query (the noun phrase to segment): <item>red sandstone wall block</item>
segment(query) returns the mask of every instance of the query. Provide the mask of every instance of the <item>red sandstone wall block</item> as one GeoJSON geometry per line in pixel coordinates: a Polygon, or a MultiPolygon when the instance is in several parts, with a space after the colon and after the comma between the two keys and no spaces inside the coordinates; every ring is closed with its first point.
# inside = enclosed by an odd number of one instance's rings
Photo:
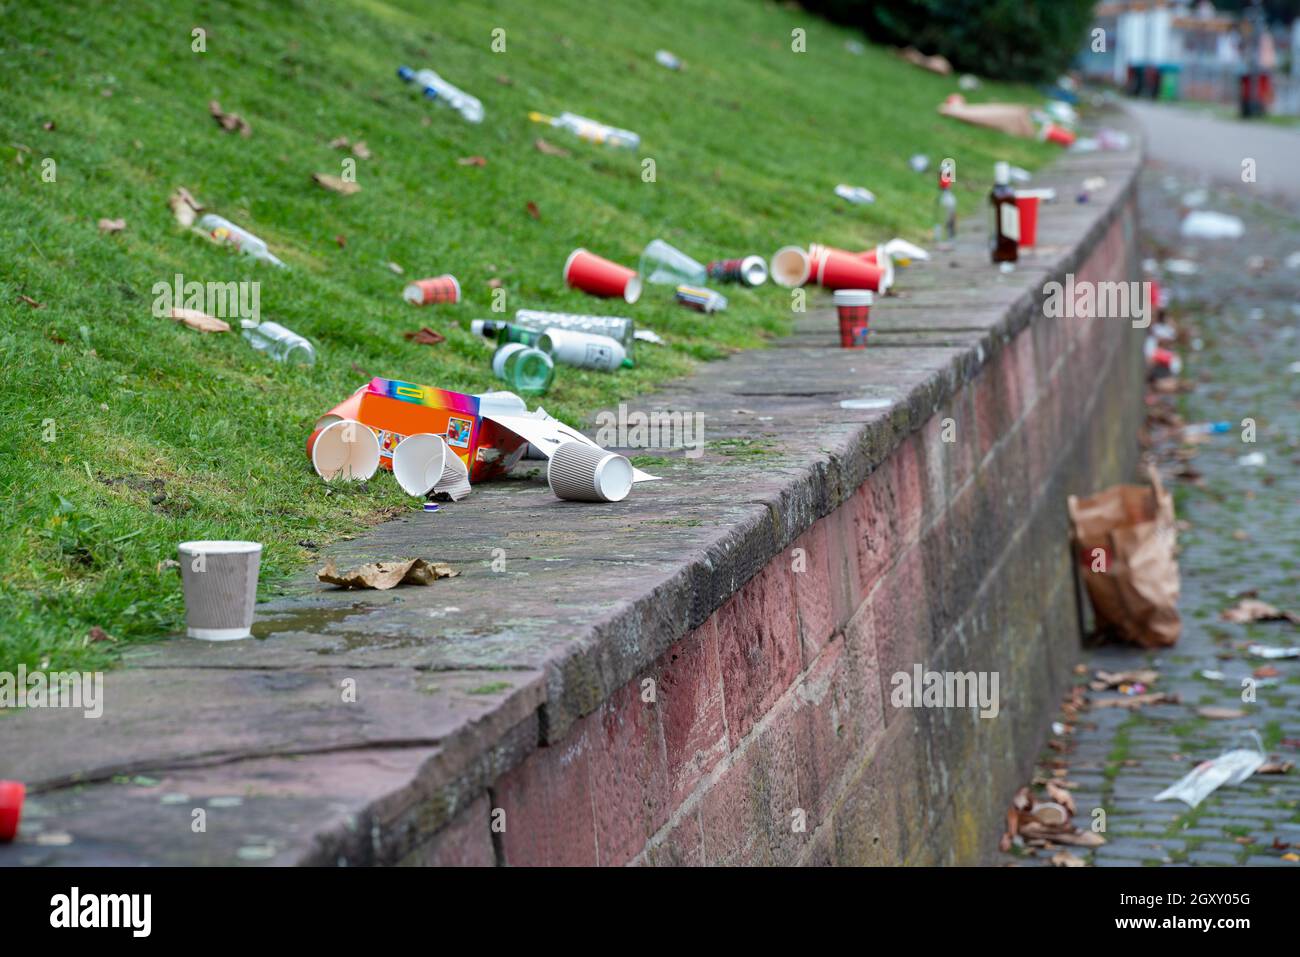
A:
{"type": "Polygon", "coordinates": [[[772,706],[780,695],[792,684],[802,665],[790,571],[786,562],[771,562],[716,613],[727,725],[733,750],[772,706]]]}
{"type": "Polygon", "coordinates": [[[655,668],[656,691],[664,737],[671,807],[676,808],[694,789],[702,777],[710,772],[729,750],[723,707],[723,686],[715,615],[698,629],[675,644],[659,660],[655,668]]]}
{"type": "Polygon", "coordinates": [[[521,764],[501,777],[493,788],[496,806],[505,811],[505,831],[500,835],[504,864],[518,866],[558,865],[563,866],[588,866],[597,864],[596,828],[589,785],[589,716],[575,724],[562,743],[537,749],[521,764]]]}
{"type": "Polygon", "coordinates": [[[400,862],[400,866],[495,866],[495,857],[490,834],[490,808],[487,795],[483,794],[474,800],[429,841],[414,850],[400,862]]]}
{"type": "Polygon", "coordinates": [[[807,666],[831,638],[837,627],[834,588],[831,572],[829,534],[826,521],[818,521],[775,561],[785,563],[790,570],[794,593],[803,667],[807,666]]]}

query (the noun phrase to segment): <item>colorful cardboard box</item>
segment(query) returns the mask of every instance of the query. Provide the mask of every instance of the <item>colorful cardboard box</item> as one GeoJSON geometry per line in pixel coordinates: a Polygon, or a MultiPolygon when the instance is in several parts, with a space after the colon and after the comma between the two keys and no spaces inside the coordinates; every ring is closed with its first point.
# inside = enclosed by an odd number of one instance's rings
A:
{"type": "Polygon", "coordinates": [[[479,399],[475,396],[380,377],[376,377],[316,421],[313,433],[337,419],[352,419],[365,425],[375,432],[380,442],[380,467],[392,470],[392,451],[402,439],[413,434],[428,433],[442,436],[451,450],[461,458],[469,472],[471,483],[503,476],[522,457],[526,444],[524,439],[480,414],[479,399]]]}

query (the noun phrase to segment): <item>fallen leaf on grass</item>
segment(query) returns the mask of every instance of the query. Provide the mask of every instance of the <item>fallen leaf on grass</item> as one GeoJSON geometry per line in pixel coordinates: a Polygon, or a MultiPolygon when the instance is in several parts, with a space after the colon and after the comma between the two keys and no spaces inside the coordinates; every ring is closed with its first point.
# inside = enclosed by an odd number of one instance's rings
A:
{"type": "Polygon", "coordinates": [[[369,159],[372,155],[365,142],[360,140],[352,144],[348,138],[349,137],[341,136],[330,141],[329,146],[334,149],[349,150],[357,157],[363,159],[369,159]]]}
{"type": "Polygon", "coordinates": [[[113,641],[114,639],[99,626],[92,626],[86,636],[87,643],[93,643],[105,641],[113,641]]]}
{"type": "Polygon", "coordinates": [[[1075,814],[1077,809],[1073,798],[1069,790],[1054,781],[1048,781],[1046,785],[1046,791],[1051,800],[1063,806],[1071,817],[1075,814]]]}
{"type": "Polygon", "coordinates": [[[499,84],[507,86],[513,85],[513,80],[507,75],[502,74],[496,76],[496,80],[499,84]]]}
{"type": "Polygon", "coordinates": [[[56,125],[55,121],[47,121],[42,124],[42,128],[47,131],[53,131],[56,129],[56,125]]]}
{"type": "Polygon", "coordinates": [[[494,277],[489,279],[487,283],[488,287],[492,289],[497,289],[502,287],[503,283],[501,279],[494,277]]]}
{"type": "Polygon", "coordinates": [[[227,132],[237,132],[242,136],[247,137],[251,136],[251,128],[247,121],[238,114],[223,111],[218,101],[212,100],[209,104],[209,110],[215,121],[227,132]]]}
{"type": "Polygon", "coordinates": [[[109,234],[116,233],[124,230],[126,226],[125,220],[120,218],[114,219],[100,218],[97,224],[99,229],[102,233],[109,234]]]}
{"type": "Polygon", "coordinates": [[[1275,667],[1271,665],[1265,665],[1254,669],[1253,676],[1257,678],[1273,678],[1280,676],[1280,671],[1275,667]]]}
{"type": "Polygon", "coordinates": [[[458,158],[457,164],[463,166],[468,166],[483,167],[487,165],[487,159],[480,155],[475,155],[458,158]]]}
{"type": "Polygon", "coordinates": [[[227,322],[219,318],[213,317],[198,310],[183,308],[172,308],[169,313],[169,317],[182,323],[187,326],[200,332],[213,333],[229,332],[231,328],[227,322]]]}
{"type": "Polygon", "coordinates": [[[1285,620],[1295,624],[1300,624],[1300,615],[1287,611],[1283,611],[1268,603],[1252,598],[1244,598],[1235,605],[1223,611],[1220,616],[1222,620],[1237,623],[1246,623],[1258,621],[1285,620]]]}
{"type": "Polygon", "coordinates": [[[1245,716],[1245,712],[1239,709],[1214,706],[1205,706],[1197,709],[1197,714],[1201,717],[1213,720],[1234,720],[1245,716]]]}
{"type": "Polygon", "coordinates": [[[351,195],[359,192],[361,187],[355,181],[345,180],[332,174],[314,173],[312,177],[313,181],[323,188],[345,195],[351,195]]]}
{"type": "Polygon", "coordinates": [[[44,307],[43,303],[39,302],[31,297],[24,294],[18,294],[18,299],[34,309],[39,309],[44,307]]]}
{"type": "Polygon", "coordinates": [[[1093,690],[1104,690],[1126,684],[1140,684],[1149,685],[1155,683],[1159,677],[1159,672],[1153,669],[1142,669],[1120,672],[1110,672],[1102,670],[1097,671],[1095,675],[1096,681],[1091,683],[1093,690]]]}
{"type": "Polygon", "coordinates": [[[420,344],[433,346],[445,342],[445,336],[427,327],[423,327],[416,331],[404,333],[404,337],[409,341],[420,344]]]}
{"type": "Polygon", "coordinates": [[[528,201],[526,205],[526,209],[529,215],[536,220],[540,220],[541,218],[540,211],[536,204],[532,201],[528,201]]]}
{"type": "Polygon", "coordinates": [[[1085,867],[1086,863],[1083,859],[1078,857],[1066,850],[1060,850],[1050,858],[1052,866],[1057,867],[1085,867]]]}
{"type": "Polygon", "coordinates": [[[402,266],[395,262],[388,262],[387,267],[389,270],[398,275],[404,274],[404,270],[402,266]]]}
{"type": "Polygon", "coordinates": [[[546,155],[564,157],[571,156],[571,152],[563,147],[557,146],[549,142],[542,138],[538,138],[534,144],[536,149],[546,155]]]}
{"type": "Polygon", "coordinates": [[[168,198],[168,204],[171,209],[176,220],[180,225],[187,228],[193,225],[198,213],[202,212],[205,208],[184,186],[176,188],[168,198]]]}
{"type": "Polygon", "coordinates": [[[319,581],[347,588],[387,590],[399,584],[430,585],[439,578],[456,577],[461,573],[453,570],[450,565],[440,562],[429,562],[421,558],[403,560],[369,563],[341,572],[336,570],[334,562],[331,558],[317,574],[319,581]]]}
{"type": "Polygon", "coordinates": [[[342,249],[346,247],[347,240],[345,236],[341,234],[335,236],[335,243],[342,249]]]}

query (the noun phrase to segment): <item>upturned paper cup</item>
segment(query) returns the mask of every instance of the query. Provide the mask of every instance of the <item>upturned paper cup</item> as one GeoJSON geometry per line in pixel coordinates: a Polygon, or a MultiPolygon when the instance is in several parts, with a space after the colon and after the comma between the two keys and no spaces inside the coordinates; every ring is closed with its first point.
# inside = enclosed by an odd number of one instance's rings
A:
{"type": "Polygon", "coordinates": [[[1040,198],[1037,194],[1016,192],[1016,204],[1019,212],[1020,230],[1019,246],[1024,247],[1031,247],[1036,245],[1036,230],[1039,211],[1040,198]]]}
{"type": "Polygon", "coordinates": [[[866,348],[868,342],[869,326],[869,313],[873,298],[871,291],[856,289],[842,289],[834,292],[833,297],[839,320],[841,348],[866,348]]]}
{"type": "Polygon", "coordinates": [[[392,471],[399,485],[407,494],[417,497],[422,497],[432,490],[442,476],[447,460],[448,448],[442,436],[428,433],[418,433],[405,437],[394,449],[392,457],[392,471]]]}
{"type": "Polygon", "coordinates": [[[886,270],[878,265],[865,262],[858,256],[830,250],[823,258],[817,277],[817,283],[828,289],[863,289],[881,293],[889,288],[886,270]]]}
{"type": "Polygon", "coordinates": [[[441,303],[459,303],[461,294],[460,284],[454,276],[444,275],[436,277],[418,280],[407,285],[403,292],[403,298],[414,305],[425,305],[441,303]]]}
{"type": "Polygon", "coordinates": [[[245,541],[190,541],[178,546],[186,611],[187,635],[192,638],[216,641],[233,640],[251,637],[262,544],[245,541]]]}
{"type": "Polygon", "coordinates": [[[570,441],[562,444],[551,454],[548,470],[548,482],[553,492],[562,499],[593,502],[617,502],[626,498],[632,486],[633,470],[629,460],[623,456],[582,442],[570,441]]]}
{"type": "Polygon", "coordinates": [[[641,281],[636,271],[579,248],[572,252],[564,264],[563,275],[566,284],[595,296],[623,298],[627,303],[636,303],[641,293],[641,281]]]}
{"type": "Polygon", "coordinates": [[[347,419],[341,419],[320,429],[311,445],[311,456],[314,469],[327,483],[336,479],[353,480],[369,480],[379,468],[380,458],[379,440],[371,429],[359,422],[347,419]]]}
{"type": "Polygon", "coordinates": [[[12,842],[16,837],[25,798],[25,786],[22,782],[10,780],[0,780],[0,843],[12,842]]]}
{"type": "Polygon", "coordinates": [[[779,249],[770,259],[771,277],[776,284],[790,288],[804,285],[810,277],[810,264],[808,252],[798,247],[789,246],[779,249]]]}

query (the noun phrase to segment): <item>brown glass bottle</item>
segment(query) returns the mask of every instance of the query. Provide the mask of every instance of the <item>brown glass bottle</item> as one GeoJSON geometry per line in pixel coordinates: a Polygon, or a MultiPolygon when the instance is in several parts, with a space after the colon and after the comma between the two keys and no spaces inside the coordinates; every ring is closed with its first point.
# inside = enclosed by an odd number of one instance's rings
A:
{"type": "Polygon", "coordinates": [[[990,195],[992,210],[992,226],[990,238],[991,255],[993,263],[1016,262],[1018,258],[1019,231],[1019,214],[1014,190],[1010,185],[1010,170],[1008,162],[997,162],[995,166],[995,184],[990,195]]]}

